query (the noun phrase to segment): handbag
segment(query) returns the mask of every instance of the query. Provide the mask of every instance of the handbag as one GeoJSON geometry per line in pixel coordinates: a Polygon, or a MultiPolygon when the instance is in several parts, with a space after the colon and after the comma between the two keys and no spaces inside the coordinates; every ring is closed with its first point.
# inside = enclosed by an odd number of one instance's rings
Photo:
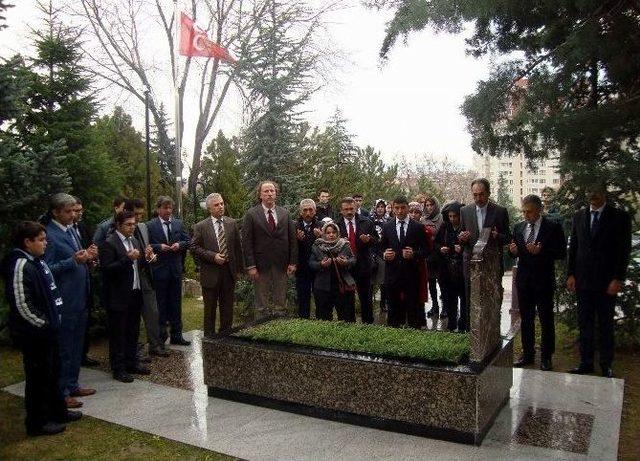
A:
{"type": "Polygon", "coordinates": [[[339,269],[335,260],[335,258],[332,258],[334,268],[336,272],[340,294],[344,294],[348,293],[355,292],[356,288],[355,284],[351,285],[346,283],[340,273],[339,269]]]}

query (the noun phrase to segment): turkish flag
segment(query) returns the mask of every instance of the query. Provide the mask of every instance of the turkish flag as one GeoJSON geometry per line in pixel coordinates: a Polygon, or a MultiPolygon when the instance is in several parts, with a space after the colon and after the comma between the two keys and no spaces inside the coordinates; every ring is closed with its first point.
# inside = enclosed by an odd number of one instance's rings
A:
{"type": "Polygon", "coordinates": [[[221,60],[236,63],[236,59],[230,55],[228,51],[215,43],[208,38],[206,32],[199,28],[192,19],[183,13],[181,13],[180,44],[180,54],[192,57],[197,56],[217,58],[221,60]]]}

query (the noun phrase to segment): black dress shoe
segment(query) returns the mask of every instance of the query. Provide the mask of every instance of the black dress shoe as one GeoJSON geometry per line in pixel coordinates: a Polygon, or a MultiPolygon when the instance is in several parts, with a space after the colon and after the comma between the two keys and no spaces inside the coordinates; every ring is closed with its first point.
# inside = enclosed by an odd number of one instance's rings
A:
{"type": "Polygon", "coordinates": [[[603,367],[602,370],[602,377],[611,378],[613,378],[613,373],[612,368],[608,367],[603,367]]]}
{"type": "Polygon", "coordinates": [[[127,373],[141,375],[150,375],[151,373],[150,369],[146,367],[139,365],[136,366],[131,368],[127,368],[127,373]]]}
{"type": "Polygon", "coordinates": [[[77,421],[81,419],[83,415],[83,413],[79,411],[67,410],[62,422],[65,423],[77,421]]]}
{"type": "Polygon", "coordinates": [[[576,374],[580,375],[593,373],[594,369],[593,370],[593,366],[583,365],[585,364],[580,364],[580,365],[576,367],[569,370],[568,372],[572,374],[576,374]]]}
{"type": "Polygon", "coordinates": [[[87,367],[95,367],[100,365],[100,363],[99,361],[88,357],[84,357],[82,360],[81,365],[87,367]]]}
{"type": "Polygon", "coordinates": [[[63,432],[66,428],[66,425],[62,423],[50,422],[46,422],[42,427],[35,429],[27,429],[27,435],[31,436],[48,435],[52,435],[63,432]]]}
{"type": "Polygon", "coordinates": [[[543,371],[550,371],[554,368],[553,367],[551,359],[543,359],[541,360],[540,369],[543,371]]]}
{"type": "Polygon", "coordinates": [[[517,368],[521,368],[530,365],[534,363],[534,358],[522,357],[513,363],[513,367],[517,368]]]}
{"type": "Polygon", "coordinates": [[[167,357],[171,354],[166,349],[162,348],[156,348],[154,349],[150,349],[149,351],[149,355],[163,357],[167,357]]]}
{"type": "Polygon", "coordinates": [[[430,309],[426,314],[428,318],[433,318],[435,316],[437,319],[438,315],[438,311],[433,309],[430,309]]]}
{"type": "Polygon", "coordinates": [[[118,381],[125,383],[130,383],[134,381],[134,378],[129,374],[125,372],[117,372],[113,374],[113,378],[118,381]]]}
{"type": "Polygon", "coordinates": [[[170,344],[175,345],[185,346],[189,346],[191,343],[191,342],[186,340],[182,337],[173,339],[171,339],[170,344]]]}

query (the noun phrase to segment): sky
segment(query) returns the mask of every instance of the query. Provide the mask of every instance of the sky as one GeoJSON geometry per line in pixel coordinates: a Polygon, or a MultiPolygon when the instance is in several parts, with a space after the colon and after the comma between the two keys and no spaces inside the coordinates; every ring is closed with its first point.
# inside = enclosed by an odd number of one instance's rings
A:
{"type": "MultiPolygon", "coordinates": [[[[311,125],[323,126],[338,108],[348,122],[347,126],[358,146],[370,145],[381,151],[385,160],[392,161],[402,154],[408,159],[425,154],[440,157],[447,156],[465,166],[471,166],[472,154],[469,135],[460,108],[465,96],[473,92],[478,81],[488,76],[490,63],[488,59],[478,59],[465,55],[464,35],[435,34],[429,30],[412,33],[405,45],[401,39],[391,51],[387,62],[382,66],[378,54],[384,35],[386,22],[392,17],[388,11],[378,11],[365,8],[356,0],[348,0],[347,7],[331,13],[327,27],[329,45],[340,51],[337,69],[324,87],[312,97],[305,107],[305,116],[311,125]]],[[[37,25],[39,14],[36,9],[34,0],[22,0],[6,13],[9,28],[0,32],[0,55],[5,57],[17,52],[28,52],[29,25],[37,25]]],[[[228,135],[238,134],[242,124],[242,110],[238,97],[226,99],[220,118],[212,133],[221,128],[228,135]]],[[[143,112],[139,104],[121,94],[104,95],[103,108],[108,113],[115,103],[123,105],[133,116],[136,127],[142,130],[143,112]]],[[[190,119],[187,110],[184,117],[186,126],[195,121],[190,119]]],[[[184,146],[188,152],[189,140],[186,135],[184,146]]]]}

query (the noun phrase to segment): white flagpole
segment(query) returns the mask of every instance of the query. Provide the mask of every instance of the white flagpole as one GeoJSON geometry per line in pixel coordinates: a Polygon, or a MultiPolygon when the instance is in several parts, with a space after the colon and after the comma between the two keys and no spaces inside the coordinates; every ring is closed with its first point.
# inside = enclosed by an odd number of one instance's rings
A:
{"type": "Polygon", "coordinates": [[[180,12],[178,6],[178,1],[174,0],[174,20],[175,24],[174,43],[174,61],[175,59],[174,72],[175,114],[175,141],[176,145],[175,158],[176,194],[176,214],[181,217],[182,209],[182,174],[181,151],[181,112],[180,107],[179,76],[179,67],[180,55],[179,51],[180,41],[180,12]]]}

